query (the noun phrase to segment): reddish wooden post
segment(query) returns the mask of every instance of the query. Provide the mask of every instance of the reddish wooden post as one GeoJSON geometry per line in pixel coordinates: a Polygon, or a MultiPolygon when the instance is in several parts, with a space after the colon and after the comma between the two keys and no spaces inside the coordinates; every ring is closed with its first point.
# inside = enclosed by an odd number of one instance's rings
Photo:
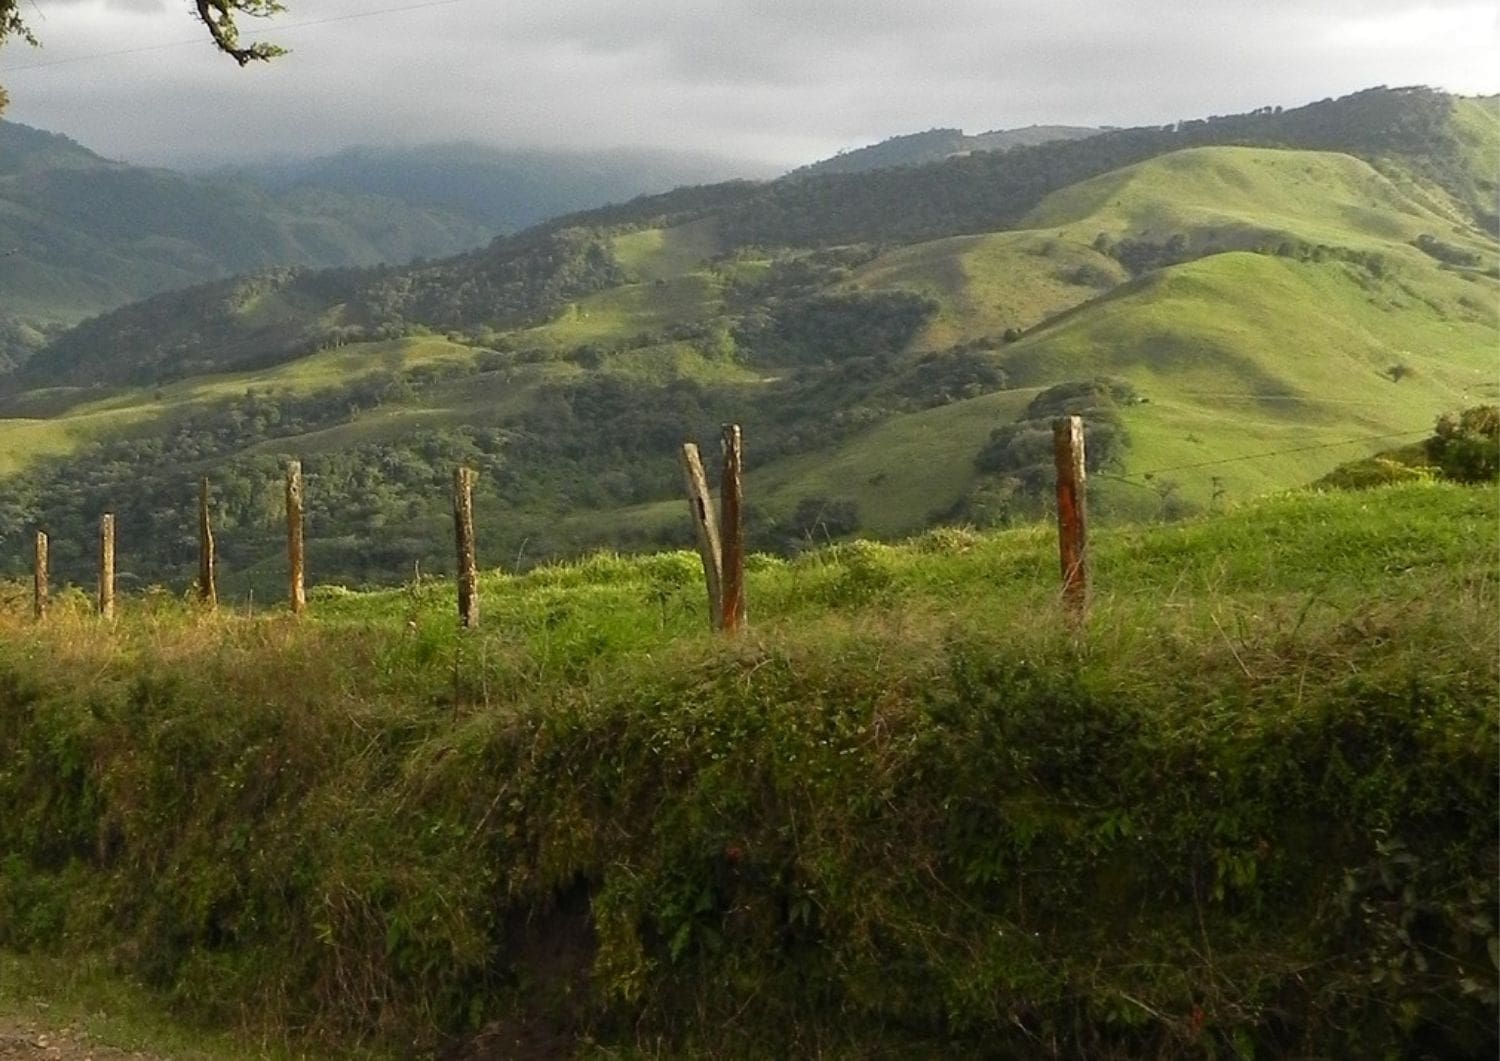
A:
{"type": "Polygon", "coordinates": [[[34,617],[39,621],[45,617],[47,611],[49,594],[48,567],[48,535],[42,531],[37,531],[35,536],[34,557],[34,617]]]}
{"type": "Polygon", "coordinates": [[[1078,415],[1054,420],[1054,442],[1057,479],[1058,524],[1064,601],[1075,617],[1081,617],[1087,609],[1089,577],[1086,532],[1086,477],[1083,420],[1078,415]]]}
{"type": "Polygon", "coordinates": [[[286,477],[286,509],[289,567],[289,607],[294,614],[301,615],[306,609],[304,551],[304,491],[301,461],[290,461],[287,466],[286,477]]]}
{"type": "Polygon", "coordinates": [[[721,519],[722,568],[721,577],[722,607],[722,630],[733,635],[741,630],[746,620],[744,573],[742,432],[738,425],[726,424],[723,428],[724,468],[721,486],[721,519]]]}
{"type": "Polygon", "coordinates": [[[680,461],[684,475],[689,505],[705,576],[709,603],[709,616],[712,629],[719,630],[723,625],[723,603],[722,580],[723,556],[715,512],[699,450],[695,443],[683,443],[680,452],[680,461]]]}
{"type": "Polygon", "coordinates": [[[98,609],[101,617],[107,620],[113,619],[115,611],[115,516],[108,512],[100,518],[98,609]]]}
{"type": "Polygon", "coordinates": [[[466,467],[459,467],[455,472],[454,501],[454,516],[457,557],[457,580],[459,621],[462,628],[475,628],[479,623],[476,555],[472,495],[473,471],[466,467]]]}
{"type": "Polygon", "coordinates": [[[198,598],[211,609],[217,605],[215,547],[209,503],[209,480],[205,477],[200,480],[199,499],[199,527],[200,561],[198,581],[198,598]]]}

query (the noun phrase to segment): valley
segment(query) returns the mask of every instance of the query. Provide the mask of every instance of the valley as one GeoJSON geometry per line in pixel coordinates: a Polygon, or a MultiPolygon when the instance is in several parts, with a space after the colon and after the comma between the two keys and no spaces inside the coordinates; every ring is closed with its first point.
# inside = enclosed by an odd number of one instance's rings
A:
{"type": "Polygon", "coordinates": [[[1475,206],[1488,178],[1470,163],[1500,143],[1495,102],[1376,90],[1298,110],[1060,141],[903,168],[688,189],[559,219],[461,256],[406,268],[281,270],[166,294],[91,320],[53,340],[22,370],[0,378],[0,470],[12,486],[0,516],[0,569],[21,572],[25,527],[53,524],[62,571],[83,579],[89,524],[104,509],[121,512],[133,578],[179,584],[190,574],[157,543],[177,538],[200,475],[219,485],[233,592],[276,593],[274,488],[284,456],[306,461],[320,518],[313,531],[314,566],[327,581],[358,585],[449,566],[438,536],[452,463],[475,464],[487,556],[539,563],[601,547],[633,549],[684,545],[674,446],[733,419],[747,431],[752,545],[778,553],[852,534],[898,539],[940,522],[1006,525],[1046,513],[1046,462],[1026,424],[1113,380],[1097,416],[1111,436],[1090,490],[1098,519],[1168,519],[1307,484],[1341,462],[1425,436],[1442,413],[1497,399],[1497,242],[1475,206]],[[904,186],[921,187],[924,216],[893,216],[889,236],[830,243],[836,230],[865,235],[872,203],[904,186]],[[822,219],[801,245],[783,243],[785,218],[818,200],[822,219]]]}

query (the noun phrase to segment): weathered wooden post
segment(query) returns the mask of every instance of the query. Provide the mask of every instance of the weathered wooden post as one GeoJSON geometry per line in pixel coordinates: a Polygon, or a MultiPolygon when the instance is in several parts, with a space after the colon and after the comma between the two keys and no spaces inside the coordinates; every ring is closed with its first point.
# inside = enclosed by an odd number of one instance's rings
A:
{"type": "Polygon", "coordinates": [[[215,543],[212,528],[209,504],[209,480],[205,477],[199,481],[198,521],[200,554],[199,558],[198,593],[200,601],[212,609],[217,606],[215,543]]]}
{"type": "Polygon", "coordinates": [[[1064,601],[1069,610],[1077,617],[1082,617],[1087,610],[1089,577],[1086,530],[1086,477],[1083,420],[1077,415],[1054,420],[1054,445],[1057,476],[1057,500],[1060,554],[1064,601]]]}
{"type": "Polygon", "coordinates": [[[289,565],[289,607],[294,614],[300,615],[305,611],[306,603],[304,577],[304,493],[301,462],[296,460],[288,462],[286,476],[286,510],[289,565]]]}
{"type": "Polygon", "coordinates": [[[44,619],[47,611],[49,591],[48,578],[48,535],[42,531],[37,531],[35,537],[34,566],[34,617],[38,620],[44,619]]]}
{"type": "Polygon", "coordinates": [[[457,555],[457,580],[459,621],[462,628],[475,628],[479,623],[477,573],[472,494],[474,474],[471,469],[462,466],[455,470],[454,501],[453,509],[457,555]]]}
{"type": "Polygon", "coordinates": [[[742,434],[739,425],[725,424],[723,430],[724,468],[721,486],[721,535],[722,557],[721,589],[722,599],[722,629],[729,634],[739,633],[746,620],[744,574],[743,499],[743,467],[742,434]]]}
{"type": "Polygon", "coordinates": [[[113,619],[115,611],[115,518],[112,513],[106,513],[100,519],[99,559],[98,611],[102,618],[108,620],[113,619]]]}
{"type": "Polygon", "coordinates": [[[679,456],[684,476],[691,517],[704,570],[709,603],[709,616],[712,629],[718,630],[723,628],[723,603],[722,580],[723,555],[719,535],[716,514],[698,447],[693,443],[683,443],[679,456]]]}

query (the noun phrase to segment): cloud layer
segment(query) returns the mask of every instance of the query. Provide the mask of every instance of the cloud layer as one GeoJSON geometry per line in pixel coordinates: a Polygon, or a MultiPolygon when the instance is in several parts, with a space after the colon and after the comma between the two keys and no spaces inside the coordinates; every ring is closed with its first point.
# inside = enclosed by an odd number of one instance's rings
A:
{"type": "Polygon", "coordinates": [[[43,0],[30,17],[45,48],[35,52],[15,42],[0,50],[0,80],[11,92],[10,118],[66,133],[104,153],[134,161],[185,162],[318,153],[357,143],[464,139],[555,148],[642,145],[691,149],[794,165],[895,134],[941,125],[976,131],[1041,122],[1128,125],[1302,102],[1378,84],[1426,83],[1463,92],[1496,92],[1497,4],[1464,0],[1259,0],[1143,0],[683,0],[289,0],[289,13],[246,29],[293,50],[274,64],[242,70],[211,51],[185,0],[43,0]]]}

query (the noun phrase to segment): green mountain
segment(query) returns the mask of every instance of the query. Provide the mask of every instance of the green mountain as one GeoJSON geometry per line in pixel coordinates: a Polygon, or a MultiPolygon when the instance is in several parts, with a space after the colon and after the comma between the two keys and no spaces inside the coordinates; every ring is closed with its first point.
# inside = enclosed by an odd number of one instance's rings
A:
{"type": "Polygon", "coordinates": [[[1033,146],[1054,141],[1080,139],[1094,135],[1101,131],[1095,128],[1060,125],[1034,125],[1026,127],[969,135],[958,129],[942,128],[894,137],[870,146],[844,152],[794,171],[799,176],[860,173],[886,168],[925,165],[976,152],[1002,151],[1021,146],[1033,146]]]}
{"type": "Polygon", "coordinates": [[[480,470],[479,517],[487,561],[522,565],[579,549],[687,543],[674,447],[686,437],[707,441],[730,419],[746,428],[752,544],[781,552],[852,532],[894,538],[942,521],[997,525],[1044,515],[1051,486],[1050,418],[1073,411],[1087,418],[1095,519],[1171,517],[1310,482],[1341,462],[1428,435],[1440,413],[1496,398],[1500,253],[1493,226],[1497,100],[1460,99],[1424,89],[1379,89],[1309,105],[973,154],[924,166],[692,188],[561,218],[457,257],[406,268],[274,271],[154,297],[53,337],[0,395],[0,563],[19,571],[29,528],[48,525],[61,572],[86,578],[94,519],[107,508],[120,515],[123,567],[143,579],[183,582],[191,567],[196,477],[213,479],[228,589],[266,594],[279,586],[279,465],[296,454],[308,469],[313,570],[321,580],[355,582],[447,569],[447,487],[460,460],[480,470]]]}

